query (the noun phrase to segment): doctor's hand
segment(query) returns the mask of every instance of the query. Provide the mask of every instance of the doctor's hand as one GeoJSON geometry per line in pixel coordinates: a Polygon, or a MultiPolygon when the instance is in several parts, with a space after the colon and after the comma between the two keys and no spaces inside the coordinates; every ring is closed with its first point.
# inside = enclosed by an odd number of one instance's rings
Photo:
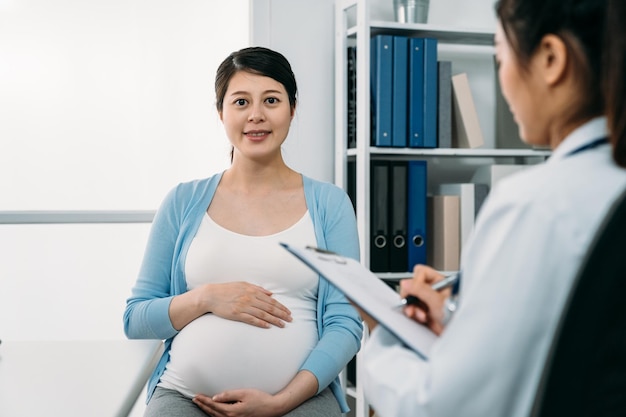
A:
{"type": "Polygon", "coordinates": [[[268,328],[272,325],[283,328],[286,322],[292,322],[291,311],[272,296],[272,292],[253,284],[245,282],[228,282],[230,283],[210,284],[201,287],[204,291],[203,297],[208,306],[208,311],[220,317],[245,323],[262,328],[268,328]]]}
{"type": "Polygon", "coordinates": [[[193,398],[193,402],[211,417],[276,417],[284,415],[315,395],[319,387],[317,377],[307,370],[301,370],[296,375],[284,388],[274,395],[255,389],[240,389],[226,390],[211,397],[204,395],[197,395],[193,398]]]}
{"type": "Polygon", "coordinates": [[[436,282],[444,278],[442,274],[430,267],[418,264],[414,267],[413,278],[400,281],[400,296],[405,297],[412,295],[418,297],[426,306],[408,305],[404,308],[404,312],[407,316],[428,327],[436,334],[440,334],[444,329],[444,310],[445,300],[452,294],[449,288],[444,290],[438,291],[432,289],[432,285],[436,282]]]}

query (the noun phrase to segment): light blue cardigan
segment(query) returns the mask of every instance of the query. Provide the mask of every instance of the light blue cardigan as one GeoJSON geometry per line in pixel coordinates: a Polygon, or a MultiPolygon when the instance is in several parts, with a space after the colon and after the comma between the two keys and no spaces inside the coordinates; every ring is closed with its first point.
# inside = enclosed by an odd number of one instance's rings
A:
{"type": "MultiPolygon", "coordinates": [[[[223,174],[218,174],[209,178],[180,184],[169,192],[155,216],[137,281],[128,300],[124,314],[124,331],[130,339],[165,339],[165,351],[148,383],[148,402],[167,364],[172,339],[177,333],[169,319],[169,305],[173,297],[187,291],[184,269],[187,252],[223,174]]],[[[361,347],[362,324],[359,315],[339,291],[324,279],[320,278],[318,290],[317,319],[319,341],[300,368],[313,373],[319,382],[319,393],[329,385],[344,413],[349,410],[339,382],[338,374],[361,347]]],[[[303,176],[306,204],[313,222],[318,247],[330,250],[355,259],[359,259],[359,247],[354,210],[346,193],[334,185],[317,181],[303,176]]]]}

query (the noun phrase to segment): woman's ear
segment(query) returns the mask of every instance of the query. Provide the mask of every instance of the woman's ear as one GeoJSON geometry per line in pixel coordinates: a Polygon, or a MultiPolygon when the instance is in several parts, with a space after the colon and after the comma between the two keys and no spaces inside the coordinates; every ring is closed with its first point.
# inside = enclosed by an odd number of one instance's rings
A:
{"type": "Polygon", "coordinates": [[[540,43],[536,56],[538,66],[542,72],[543,78],[547,85],[553,86],[561,82],[567,73],[568,57],[568,50],[564,42],[560,37],[553,34],[549,34],[544,36],[540,43]]]}

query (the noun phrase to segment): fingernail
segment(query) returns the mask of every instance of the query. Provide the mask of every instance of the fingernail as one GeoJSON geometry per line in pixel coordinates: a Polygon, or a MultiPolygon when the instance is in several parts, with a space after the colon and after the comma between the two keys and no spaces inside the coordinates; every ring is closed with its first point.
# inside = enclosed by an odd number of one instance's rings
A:
{"type": "Polygon", "coordinates": [[[423,322],[427,321],[426,320],[426,315],[420,310],[419,309],[416,313],[416,318],[417,316],[418,321],[423,322]]]}

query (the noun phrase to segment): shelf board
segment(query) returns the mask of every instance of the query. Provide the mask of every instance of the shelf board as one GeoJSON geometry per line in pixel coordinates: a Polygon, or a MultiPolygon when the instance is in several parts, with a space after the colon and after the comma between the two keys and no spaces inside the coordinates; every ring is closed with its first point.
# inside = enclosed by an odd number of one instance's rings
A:
{"type": "Polygon", "coordinates": [[[83,224],[114,223],[151,223],[156,211],[146,210],[50,210],[33,211],[25,210],[21,211],[0,211],[0,224],[83,224]]]}
{"type": "MultiPolygon", "coordinates": [[[[368,152],[372,155],[395,155],[412,156],[435,157],[547,157],[551,154],[551,150],[519,149],[486,149],[476,148],[472,149],[458,148],[400,148],[378,147],[370,147],[368,152]]],[[[346,151],[348,156],[356,155],[356,148],[351,148],[346,151]]]]}
{"type": "Polygon", "coordinates": [[[410,272],[379,272],[375,273],[378,277],[384,281],[390,281],[395,282],[404,279],[412,278],[412,273],[410,272]]]}
{"type": "MultiPolygon", "coordinates": [[[[481,45],[494,46],[494,34],[493,30],[456,27],[452,27],[444,25],[439,25],[412,23],[405,23],[382,21],[370,21],[370,31],[372,36],[379,34],[403,35],[405,36],[418,35],[424,37],[436,37],[441,43],[446,43],[470,45],[481,45]]],[[[351,37],[356,36],[357,31],[357,27],[350,27],[347,31],[347,35],[351,37]]]]}
{"type": "MultiPolygon", "coordinates": [[[[413,277],[413,272],[375,272],[377,277],[384,281],[396,282],[405,279],[409,279],[413,277]]],[[[445,276],[452,274],[458,273],[458,271],[437,271],[445,276]]]]}

